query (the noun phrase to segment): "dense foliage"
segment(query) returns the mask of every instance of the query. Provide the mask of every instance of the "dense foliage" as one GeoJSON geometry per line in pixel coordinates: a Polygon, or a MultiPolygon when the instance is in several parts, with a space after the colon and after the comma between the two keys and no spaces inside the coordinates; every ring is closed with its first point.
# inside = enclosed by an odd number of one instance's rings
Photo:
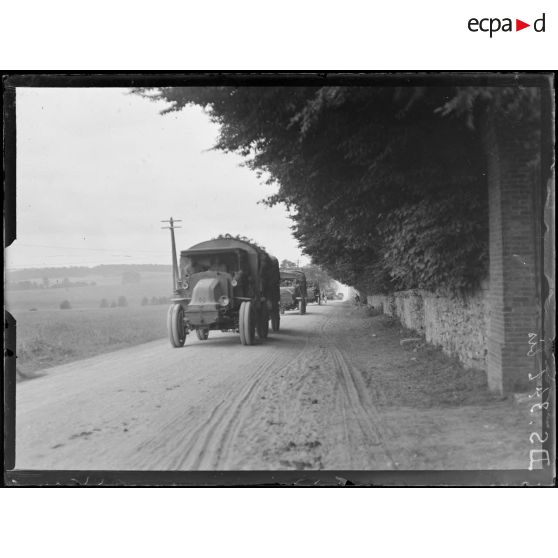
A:
{"type": "MultiPolygon", "coordinates": [[[[301,87],[183,87],[136,91],[144,96],[169,103],[165,112],[177,111],[190,104],[202,106],[212,120],[220,125],[220,135],[214,148],[243,155],[248,167],[260,173],[267,183],[278,185],[276,193],[265,200],[269,205],[284,203],[293,215],[293,234],[314,263],[323,267],[337,280],[369,292],[409,288],[447,289],[454,291],[475,287],[486,273],[487,251],[487,195],[485,161],[479,132],[474,125],[477,112],[494,101],[496,94],[491,88],[327,86],[323,87],[301,87]]],[[[498,100],[512,111],[518,93],[513,89],[498,100]]]]}
{"type": "Polygon", "coordinates": [[[266,252],[266,248],[260,245],[254,240],[245,236],[239,234],[233,235],[228,233],[224,234],[221,234],[211,240],[226,239],[232,239],[241,241],[261,251],[266,252]]]}

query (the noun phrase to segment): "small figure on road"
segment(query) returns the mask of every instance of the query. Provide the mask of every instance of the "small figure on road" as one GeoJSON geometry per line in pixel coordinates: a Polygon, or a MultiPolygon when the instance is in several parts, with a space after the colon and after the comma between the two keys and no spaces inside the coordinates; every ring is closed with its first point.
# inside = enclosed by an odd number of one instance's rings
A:
{"type": "Polygon", "coordinates": [[[320,300],[320,292],[318,288],[315,288],[314,291],[314,295],[316,302],[319,302],[320,300]]]}
{"type": "Polygon", "coordinates": [[[356,305],[360,306],[360,297],[358,293],[356,293],[354,299],[356,305]]]}
{"type": "Polygon", "coordinates": [[[300,283],[296,278],[294,281],[293,287],[294,285],[294,296],[296,297],[300,297],[301,295],[301,290],[300,283]]]}

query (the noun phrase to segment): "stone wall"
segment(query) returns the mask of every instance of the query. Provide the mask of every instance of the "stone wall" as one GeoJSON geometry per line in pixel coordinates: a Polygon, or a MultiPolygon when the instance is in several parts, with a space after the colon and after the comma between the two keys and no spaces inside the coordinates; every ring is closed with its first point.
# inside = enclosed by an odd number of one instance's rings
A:
{"type": "Polygon", "coordinates": [[[448,355],[457,357],[466,367],[487,370],[487,339],[489,327],[489,293],[487,284],[480,291],[463,299],[454,299],[438,295],[427,291],[415,290],[398,292],[391,295],[374,295],[367,298],[368,305],[385,314],[398,318],[404,326],[424,336],[427,342],[440,347],[448,355]]]}

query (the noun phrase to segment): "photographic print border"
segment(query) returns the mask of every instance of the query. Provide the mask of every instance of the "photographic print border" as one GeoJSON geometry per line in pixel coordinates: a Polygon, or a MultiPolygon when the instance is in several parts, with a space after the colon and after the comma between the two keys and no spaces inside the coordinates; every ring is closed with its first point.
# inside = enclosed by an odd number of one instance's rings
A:
{"type": "Polygon", "coordinates": [[[4,148],[4,224],[5,248],[15,240],[17,232],[16,197],[16,87],[122,87],[231,85],[235,86],[326,85],[389,85],[406,86],[429,85],[460,85],[493,86],[520,85],[540,87],[542,92],[542,139],[540,196],[543,201],[542,208],[539,255],[543,270],[540,279],[542,330],[525,340],[526,349],[540,356],[542,389],[540,398],[543,426],[542,450],[548,458],[542,469],[508,470],[419,471],[411,470],[381,471],[120,471],[23,470],[15,468],[16,321],[5,311],[5,367],[3,387],[4,419],[4,483],[9,486],[337,486],[537,486],[553,484],[555,472],[555,367],[553,355],[555,311],[554,292],[554,269],[555,265],[554,232],[554,75],[541,72],[359,72],[193,72],[189,73],[147,72],[142,73],[104,72],[93,74],[57,73],[26,73],[4,75],[2,79],[4,148]]]}

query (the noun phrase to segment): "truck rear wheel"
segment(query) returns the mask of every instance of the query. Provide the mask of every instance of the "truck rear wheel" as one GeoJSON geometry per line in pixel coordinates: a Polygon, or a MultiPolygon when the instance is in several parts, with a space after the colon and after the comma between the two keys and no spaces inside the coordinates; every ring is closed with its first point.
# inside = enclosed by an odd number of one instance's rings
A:
{"type": "Polygon", "coordinates": [[[262,304],[260,309],[256,331],[259,338],[263,340],[268,337],[269,329],[269,311],[266,304],[262,304]]]}
{"type": "Polygon", "coordinates": [[[280,316],[279,311],[278,309],[274,309],[273,311],[272,309],[271,320],[271,327],[273,332],[278,332],[280,328],[280,316]]]}
{"type": "Polygon", "coordinates": [[[254,345],[255,327],[255,322],[252,302],[248,301],[243,301],[239,311],[239,326],[240,340],[243,345],[254,345]]]}
{"type": "Polygon", "coordinates": [[[167,328],[170,341],[172,346],[176,348],[180,348],[184,345],[186,338],[186,330],[184,322],[184,310],[180,304],[174,304],[169,307],[167,318],[167,328]]]}
{"type": "Polygon", "coordinates": [[[199,340],[207,340],[209,335],[209,330],[204,328],[202,329],[196,329],[196,333],[199,340]]]}

